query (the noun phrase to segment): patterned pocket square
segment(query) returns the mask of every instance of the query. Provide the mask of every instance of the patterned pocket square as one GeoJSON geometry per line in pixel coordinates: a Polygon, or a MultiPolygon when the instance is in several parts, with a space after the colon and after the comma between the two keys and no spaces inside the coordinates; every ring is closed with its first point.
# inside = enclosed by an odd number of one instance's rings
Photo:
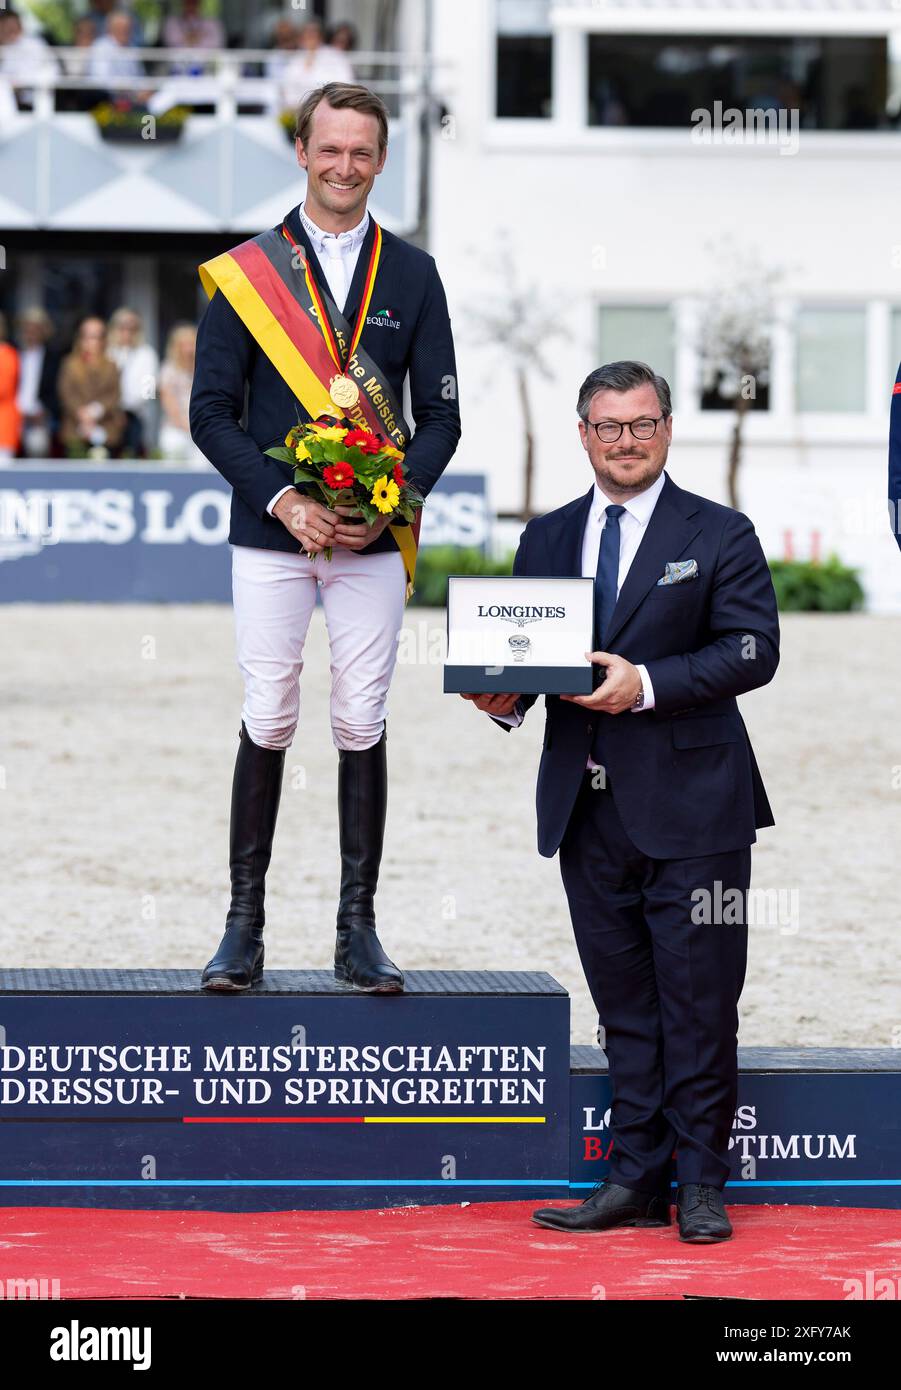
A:
{"type": "Polygon", "coordinates": [[[679,561],[667,562],[663,576],[656,581],[657,586],[673,585],[696,579],[698,575],[698,568],[696,559],[688,559],[679,561]]]}

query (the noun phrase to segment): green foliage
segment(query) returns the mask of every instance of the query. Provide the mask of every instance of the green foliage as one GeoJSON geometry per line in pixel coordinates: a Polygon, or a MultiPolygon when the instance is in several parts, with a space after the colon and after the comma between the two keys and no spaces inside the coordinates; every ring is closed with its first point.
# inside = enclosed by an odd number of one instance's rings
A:
{"type": "Polygon", "coordinates": [[[769,563],[779,609],[785,611],[849,612],[861,608],[864,601],[864,591],[859,581],[857,571],[844,565],[834,554],[824,562],[785,560],[771,560],[769,563]]]}
{"type": "Polygon", "coordinates": [[[513,551],[500,560],[493,560],[476,547],[459,547],[446,545],[420,549],[417,558],[414,594],[410,602],[424,606],[444,607],[446,603],[448,574],[501,576],[509,575],[512,571],[513,551]]]}

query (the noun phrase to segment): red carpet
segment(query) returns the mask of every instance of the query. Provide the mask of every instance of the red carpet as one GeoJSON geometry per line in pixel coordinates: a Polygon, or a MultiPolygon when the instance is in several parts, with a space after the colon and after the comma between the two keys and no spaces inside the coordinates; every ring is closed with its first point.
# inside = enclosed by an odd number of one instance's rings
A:
{"type": "Polygon", "coordinates": [[[59,1297],[113,1298],[239,1297],[244,1298],[409,1298],[427,1296],[473,1298],[680,1299],[686,1295],[759,1299],[843,1300],[848,1279],[892,1279],[901,1291],[901,1210],[755,1206],[730,1207],[735,1236],[721,1246],[689,1246],[678,1241],[677,1227],[570,1236],[536,1228],[529,1220],[532,1202],[338,1212],[224,1213],[99,1211],[65,1208],[0,1208],[0,1283],[16,1278],[59,1279],[59,1297]]]}

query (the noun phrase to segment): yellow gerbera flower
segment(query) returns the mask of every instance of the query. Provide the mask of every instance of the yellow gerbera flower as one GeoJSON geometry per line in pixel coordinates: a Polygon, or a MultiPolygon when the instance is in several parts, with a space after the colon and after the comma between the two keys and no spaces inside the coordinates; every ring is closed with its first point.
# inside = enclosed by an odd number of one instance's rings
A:
{"type": "Polygon", "coordinates": [[[347,428],[336,425],[332,426],[324,426],[313,423],[312,428],[315,429],[320,439],[327,439],[342,440],[347,433],[347,428]]]}
{"type": "Polygon", "coordinates": [[[371,497],[371,501],[381,513],[388,513],[394,510],[398,503],[400,494],[397,484],[386,475],[378,479],[374,486],[371,497]]]}
{"type": "Polygon", "coordinates": [[[294,451],[296,460],[302,462],[310,458],[309,452],[305,443],[301,440],[295,447],[294,451]]]}
{"type": "Polygon", "coordinates": [[[405,456],[403,451],[399,450],[389,444],[383,445],[383,452],[389,456],[398,460],[398,461],[402,461],[405,456]]]}

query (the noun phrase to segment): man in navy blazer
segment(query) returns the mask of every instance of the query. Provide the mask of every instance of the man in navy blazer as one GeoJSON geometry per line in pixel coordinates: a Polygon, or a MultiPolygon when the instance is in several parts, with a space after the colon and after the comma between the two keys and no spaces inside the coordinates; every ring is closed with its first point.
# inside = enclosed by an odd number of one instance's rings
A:
{"type": "MultiPolygon", "coordinates": [[[[564,1230],[603,1230],[619,1225],[669,1225],[672,1153],[677,1144],[677,1207],[681,1239],[712,1242],[732,1234],[721,1194],[730,1171],[727,1153],[737,1096],[737,1005],[745,974],[750,850],[757,828],[775,823],[735,697],[770,681],[778,665],[779,619],[768,565],[748,517],[678,487],[664,470],[672,434],[671,398],[667,382],[643,362],[611,363],[589,374],[578,395],[579,431],[596,478],[588,494],[528,523],[520,539],[513,574],[544,576],[595,576],[595,665],[601,678],[591,696],[546,695],[545,733],[537,784],[538,849],[549,858],[557,852],[581,962],[604,1030],[613,1094],[610,1176],[580,1206],[536,1211],[536,1223],[564,1230]]],[[[536,695],[466,695],[507,729],[521,722],[536,695]]]]}
{"type": "MultiPolygon", "coordinates": [[[[190,418],[192,438],[233,487],[230,534],[238,659],[244,680],[244,706],[232,788],[230,835],[231,902],[221,943],[200,977],[206,991],[245,992],[262,978],[265,877],[271,854],[287,749],[297,728],[304,643],[317,596],[321,595],[330,642],[332,739],[338,751],[338,812],[341,865],[334,961],[335,979],[357,991],[401,994],[405,976],[382,949],[376,930],[374,903],[382,855],[387,803],[386,713],[407,587],[405,560],[385,514],[370,526],[339,505],[332,509],[293,486],[293,469],[263,452],[309,415],[218,284],[198,329],[190,418]]],[[[276,318],[301,338],[312,318],[321,332],[319,313],[300,299],[305,261],[337,336],[342,314],[347,328],[343,351],[367,356],[381,375],[376,406],[393,394],[398,418],[407,379],[415,429],[410,439],[401,430],[408,476],[426,498],[454,453],[460,432],[454,348],[445,294],[433,257],[382,228],[380,245],[366,199],[387,158],[388,112],[378,95],[356,84],[329,83],[305,96],[297,111],[296,155],[307,176],[304,201],[286,213],[285,229],[261,234],[281,269],[276,318]],[[362,315],[359,343],[353,336],[362,315]]],[[[238,299],[253,324],[253,299],[238,299]]]]}

